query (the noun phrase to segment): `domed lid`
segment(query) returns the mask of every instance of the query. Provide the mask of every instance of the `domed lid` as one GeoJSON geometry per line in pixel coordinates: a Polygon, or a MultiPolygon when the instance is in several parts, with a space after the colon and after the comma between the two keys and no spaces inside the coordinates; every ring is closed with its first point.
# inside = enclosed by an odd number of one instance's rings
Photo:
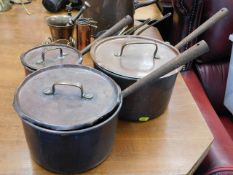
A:
{"type": "Polygon", "coordinates": [[[138,79],[143,77],[155,70],[165,63],[174,58],[179,54],[179,51],[172,46],[166,43],[159,40],[149,38],[140,36],[128,35],[130,36],[116,36],[103,39],[99,41],[92,47],[91,51],[91,55],[95,63],[100,67],[108,71],[116,74],[121,76],[138,79]]]}
{"type": "Polygon", "coordinates": [[[70,130],[79,129],[91,126],[101,119],[107,118],[110,113],[114,111],[119,104],[121,100],[120,88],[118,86],[113,80],[104,74],[92,68],[76,65],[62,65],[58,66],[54,66],[39,70],[27,76],[17,90],[14,99],[14,108],[21,118],[37,125],[47,128],[57,130],[70,130]]]}
{"type": "Polygon", "coordinates": [[[24,66],[28,67],[33,70],[37,70],[43,68],[55,65],[66,64],[78,64],[82,62],[82,57],[80,53],[75,48],[65,45],[51,44],[53,45],[43,45],[33,48],[25,53],[21,56],[21,61],[24,66]]]}

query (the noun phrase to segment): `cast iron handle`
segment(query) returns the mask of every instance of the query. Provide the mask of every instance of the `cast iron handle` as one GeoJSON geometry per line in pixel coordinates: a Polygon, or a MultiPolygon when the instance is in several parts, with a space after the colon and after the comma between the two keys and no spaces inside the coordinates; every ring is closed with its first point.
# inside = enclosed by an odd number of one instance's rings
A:
{"type": "Polygon", "coordinates": [[[55,50],[59,50],[60,56],[58,58],[62,59],[62,57],[63,59],[66,54],[63,52],[62,48],[55,48],[53,49],[44,49],[41,54],[41,60],[39,60],[35,63],[38,64],[40,64],[45,62],[45,56],[47,52],[55,50]]]}
{"type": "Polygon", "coordinates": [[[98,41],[103,38],[105,38],[113,35],[119,31],[127,25],[132,24],[133,22],[133,20],[131,16],[128,15],[126,16],[119,21],[104,33],[98,37],[95,41],[91,43],[83,49],[81,50],[81,54],[83,55],[87,53],[90,50],[91,46],[92,46],[98,41]]]}
{"type": "Polygon", "coordinates": [[[182,48],[185,44],[186,44],[191,41],[198,36],[204,32],[212,26],[217,22],[228,14],[229,14],[229,10],[227,8],[223,8],[216,13],[210,18],[202,24],[196,29],[191,33],[183,39],[179,43],[174,46],[178,49],[182,48]]]}
{"type": "Polygon", "coordinates": [[[154,3],[157,3],[158,0],[147,0],[144,2],[138,2],[137,0],[135,1],[134,2],[134,9],[140,8],[146,6],[150,5],[154,3]]]}
{"type": "Polygon", "coordinates": [[[122,93],[123,98],[124,98],[131,94],[135,93],[138,89],[142,88],[145,84],[157,81],[160,77],[187,63],[202,55],[208,51],[210,51],[206,42],[202,40],[198,43],[182,53],[175,58],[170,60],[160,67],[144,77],[140,79],[139,79],[133,84],[125,89],[124,90],[122,93]]]}
{"type": "Polygon", "coordinates": [[[93,97],[93,95],[88,93],[84,93],[84,90],[82,84],[78,82],[74,83],[70,82],[64,82],[60,81],[62,82],[54,82],[51,88],[50,88],[43,90],[43,93],[46,95],[54,95],[55,93],[55,86],[59,85],[63,85],[76,87],[80,89],[81,93],[81,98],[88,99],[92,99],[93,97]]]}
{"type": "Polygon", "coordinates": [[[154,59],[158,59],[156,56],[158,49],[158,45],[156,43],[148,42],[126,42],[126,43],[122,45],[121,49],[120,54],[114,54],[115,56],[120,57],[121,57],[126,46],[130,45],[139,44],[148,44],[155,45],[155,50],[153,56],[154,59]]]}
{"type": "Polygon", "coordinates": [[[124,32],[117,34],[120,35],[130,35],[134,34],[134,32],[143,26],[151,22],[151,19],[149,18],[147,19],[143,22],[140,24],[136,26],[134,26],[130,28],[125,31],[122,31],[124,32]]]}
{"type": "Polygon", "coordinates": [[[139,35],[146,30],[151,27],[154,26],[164,20],[170,16],[171,16],[172,13],[168,13],[161,18],[155,21],[149,25],[137,32],[135,35],[139,35]]]}

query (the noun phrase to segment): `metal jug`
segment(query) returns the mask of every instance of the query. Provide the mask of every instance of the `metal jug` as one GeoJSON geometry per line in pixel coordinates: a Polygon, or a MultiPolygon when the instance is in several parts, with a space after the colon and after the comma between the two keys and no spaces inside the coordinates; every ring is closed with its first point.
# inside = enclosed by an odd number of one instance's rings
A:
{"type": "Polygon", "coordinates": [[[111,27],[112,26],[125,16],[129,15],[133,18],[134,13],[135,9],[149,5],[158,1],[156,0],[145,0],[142,2],[140,2],[136,0],[85,0],[88,1],[91,6],[90,8],[86,9],[86,11],[82,15],[86,18],[94,18],[92,19],[98,22],[98,29],[94,31],[94,34],[96,34],[111,27]]]}

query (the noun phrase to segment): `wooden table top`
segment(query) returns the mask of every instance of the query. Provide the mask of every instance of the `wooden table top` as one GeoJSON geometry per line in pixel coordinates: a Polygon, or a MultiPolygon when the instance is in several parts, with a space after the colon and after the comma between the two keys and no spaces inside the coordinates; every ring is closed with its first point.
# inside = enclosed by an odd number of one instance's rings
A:
{"type": "MultiPolygon", "coordinates": [[[[176,82],[170,103],[166,112],[157,118],[145,123],[135,123],[123,121],[119,121],[115,143],[111,154],[106,161],[97,167],[83,174],[110,174],[114,175],[125,174],[144,175],[157,174],[191,174],[205,156],[211,143],[213,138],[203,118],[187,88],[181,76],[179,75],[176,82]]],[[[30,157],[29,150],[25,139],[20,119],[14,111],[12,107],[13,96],[17,87],[24,77],[24,70],[20,62],[19,55],[45,40],[49,35],[49,31],[45,21],[46,16],[50,15],[42,6],[40,0],[34,0],[33,3],[26,6],[32,14],[28,16],[21,6],[15,5],[9,12],[0,13],[0,55],[0,112],[0,174],[8,175],[13,174],[21,175],[30,174],[36,175],[53,174],[38,166],[30,157]]],[[[90,58],[84,64],[92,65],[90,58]]]]}

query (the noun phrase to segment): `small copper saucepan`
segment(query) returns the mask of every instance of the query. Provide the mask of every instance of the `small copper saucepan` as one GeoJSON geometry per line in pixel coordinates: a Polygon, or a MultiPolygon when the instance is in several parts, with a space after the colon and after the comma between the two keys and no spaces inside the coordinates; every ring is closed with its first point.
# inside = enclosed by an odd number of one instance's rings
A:
{"type": "MultiPolygon", "coordinates": [[[[81,64],[82,62],[82,55],[86,54],[90,49],[93,44],[100,39],[103,38],[110,36],[116,33],[126,26],[132,23],[132,19],[130,16],[126,16],[121,20],[104,33],[92,43],[87,46],[80,51],[72,47],[66,45],[58,44],[51,44],[43,45],[33,48],[22,54],[20,58],[21,60],[22,65],[24,66],[26,75],[39,69],[54,65],[69,64],[81,64]]],[[[68,31],[65,32],[69,33],[68,31]]],[[[66,19],[65,22],[67,22],[66,19]]]]}
{"type": "Polygon", "coordinates": [[[47,23],[50,29],[51,34],[53,41],[58,41],[56,40],[62,39],[71,40],[73,37],[74,26],[76,21],[82,14],[86,9],[90,7],[90,5],[89,3],[85,1],[82,6],[82,7],[78,13],[73,17],[72,17],[68,15],[54,15],[47,18],[47,23]]]}

